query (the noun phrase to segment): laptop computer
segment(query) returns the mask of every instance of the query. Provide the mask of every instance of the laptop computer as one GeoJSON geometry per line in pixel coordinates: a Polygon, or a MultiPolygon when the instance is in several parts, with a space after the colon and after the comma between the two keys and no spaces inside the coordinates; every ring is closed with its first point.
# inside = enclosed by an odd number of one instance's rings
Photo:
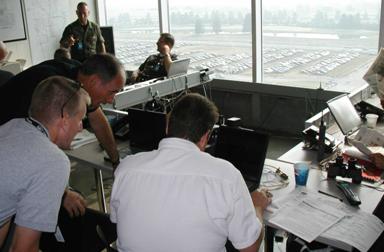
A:
{"type": "Polygon", "coordinates": [[[185,74],[187,73],[190,62],[190,59],[189,58],[185,59],[173,60],[169,68],[167,76],[169,78],[185,74]]]}
{"type": "Polygon", "coordinates": [[[362,124],[362,121],[360,117],[350,99],[347,94],[343,94],[336,97],[328,101],[327,100],[327,105],[337,124],[344,135],[348,136],[352,134],[358,130],[362,124]]]}
{"type": "Polygon", "coordinates": [[[269,135],[250,129],[239,127],[220,126],[218,133],[214,152],[214,156],[224,159],[232,163],[241,173],[245,181],[250,192],[254,191],[259,187],[269,142],[269,135]]]}
{"type": "Polygon", "coordinates": [[[166,114],[161,112],[149,111],[139,109],[129,108],[128,111],[129,135],[130,145],[133,149],[132,151],[135,152],[145,150],[150,150],[157,149],[160,140],[164,138],[166,134],[166,114]],[[137,148],[137,151],[134,151],[134,148],[137,148]]]}

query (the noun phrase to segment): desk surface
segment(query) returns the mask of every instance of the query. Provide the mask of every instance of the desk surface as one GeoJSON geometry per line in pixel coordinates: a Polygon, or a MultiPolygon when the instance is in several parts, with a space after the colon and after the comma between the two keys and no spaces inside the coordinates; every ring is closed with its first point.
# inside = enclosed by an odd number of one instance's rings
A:
{"type": "MultiPolygon", "coordinates": [[[[331,179],[327,179],[326,172],[320,171],[322,170],[312,168],[310,170],[306,188],[311,191],[316,191],[320,190],[331,194],[337,196],[343,200],[348,205],[348,201],[342,193],[336,186],[335,180],[331,179]]],[[[360,198],[362,202],[359,208],[365,212],[372,213],[376,206],[380,200],[384,193],[384,192],[362,185],[351,184],[351,188],[360,198]]],[[[274,160],[267,159],[265,163],[276,167],[280,167],[281,170],[288,175],[289,179],[289,183],[287,187],[278,190],[272,191],[275,200],[276,199],[291,192],[295,189],[295,184],[294,171],[293,164],[288,163],[274,160]]]]}
{"type": "MultiPolygon", "coordinates": [[[[66,154],[72,159],[76,161],[83,162],[91,167],[99,170],[112,172],[112,166],[110,162],[104,160],[103,150],[97,141],[96,141],[72,150],[65,150],[66,154]]],[[[118,149],[119,151],[123,149],[129,148],[129,141],[118,141],[118,149]]]]}

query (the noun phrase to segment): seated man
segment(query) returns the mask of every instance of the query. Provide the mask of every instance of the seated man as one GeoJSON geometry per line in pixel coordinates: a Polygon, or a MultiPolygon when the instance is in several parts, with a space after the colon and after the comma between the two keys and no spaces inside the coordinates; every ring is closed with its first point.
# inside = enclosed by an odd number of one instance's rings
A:
{"type": "Polygon", "coordinates": [[[197,94],[188,94],[180,99],[171,111],[167,127],[167,138],[161,140],[158,150],[136,154],[125,158],[116,170],[110,204],[112,222],[116,222],[118,238],[117,245],[119,251],[195,251],[204,252],[225,251],[225,245],[228,238],[239,251],[258,251],[263,236],[262,219],[263,212],[271,200],[262,192],[254,192],[251,197],[241,173],[230,163],[202,151],[206,146],[213,127],[218,118],[218,112],[216,106],[206,98],[197,94]]]}
{"type": "MultiPolygon", "coordinates": [[[[68,149],[72,140],[77,133],[82,130],[82,120],[85,115],[87,104],[91,103],[88,94],[75,82],[63,77],[55,76],[42,81],[36,88],[33,94],[29,111],[29,117],[13,119],[0,127],[0,192],[0,249],[8,235],[11,251],[38,251],[41,232],[56,232],[58,213],[63,193],[68,181],[70,169],[70,163],[68,158],[60,148],[68,149]],[[8,232],[13,225],[10,220],[14,217],[14,225],[13,232],[8,232]]],[[[0,251],[7,251],[5,247],[0,251]]]]}
{"type": "Polygon", "coordinates": [[[177,55],[170,53],[173,47],[175,42],[174,38],[171,34],[167,33],[162,33],[157,43],[157,49],[160,53],[149,56],[145,61],[145,62],[140,65],[139,69],[133,72],[130,79],[132,83],[140,82],[155,78],[166,76],[172,61],[177,59],[177,55]]]}

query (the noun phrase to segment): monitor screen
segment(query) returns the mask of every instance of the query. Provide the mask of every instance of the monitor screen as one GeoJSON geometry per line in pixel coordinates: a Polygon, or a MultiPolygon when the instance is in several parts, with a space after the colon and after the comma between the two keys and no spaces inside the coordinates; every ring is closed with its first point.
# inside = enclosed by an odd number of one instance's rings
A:
{"type": "Polygon", "coordinates": [[[220,126],[215,147],[214,156],[224,159],[232,163],[242,174],[245,180],[253,181],[259,183],[260,181],[265,160],[269,141],[269,135],[264,133],[258,132],[250,129],[239,127],[220,126]]]}
{"type": "Polygon", "coordinates": [[[157,148],[159,143],[161,139],[165,137],[166,127],[166,114],[161,112],[147,111],[139,109],[130,108],[128,111],[129,133],[130,147],[136,147],[142,150],[152,150],[157,148]]]}
{"type": "Polygon", "coordinates": [[[359,129],[359,128],[362,123],[361,119],[355,108],[352,103],[347,94],[343,94],[332,99],[326,102],[329,109],[340,129],[344,135],[350,134],[359,129]]]}
{"type": "Polygon", "coordinates": [[[114,37],[113,32],[113,27],[111,26],[101,26],[100,29],[103,37],[105,41],[104,43],[105,45],[106,52],[115,55],[114,37]]]}

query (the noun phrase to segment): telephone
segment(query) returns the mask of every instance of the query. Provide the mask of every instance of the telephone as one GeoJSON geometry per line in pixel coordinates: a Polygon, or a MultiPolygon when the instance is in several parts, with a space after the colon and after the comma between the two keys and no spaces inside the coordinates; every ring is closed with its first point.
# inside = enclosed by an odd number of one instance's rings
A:
{"type": "Polygon", "coordinates": [[[123,117],[118,119],[114,125],[111,125],[113,133],[114,133],[115,137],[120,139],[125,140],[129,138],[129,125],[128,116],[123,116],[123,117]]]}
{"type": "MultiPolygon", "coordinates": [[[[311,150],[315,150],[317,151],[319,147],[318,142],[319,144],[319,128],[313,125],[304,130],[302,133],[304,137],[304,148],[307,149],[311,150]]],[[[327,153],[333,153],[335,146],[336,141],[334,137],[326,133],[325,138],[325,143],[324,152],[327,153]]]]}
{"type": "Polygon", "coordinates": [[[364,101],[361,101],[355,105],[356,110],[360,113],[360,117],[365,120],[366,114],[376,114],[379,116],[379,120],[383,120],[384,118],[384,110],[369,103],[364,101]]]}

